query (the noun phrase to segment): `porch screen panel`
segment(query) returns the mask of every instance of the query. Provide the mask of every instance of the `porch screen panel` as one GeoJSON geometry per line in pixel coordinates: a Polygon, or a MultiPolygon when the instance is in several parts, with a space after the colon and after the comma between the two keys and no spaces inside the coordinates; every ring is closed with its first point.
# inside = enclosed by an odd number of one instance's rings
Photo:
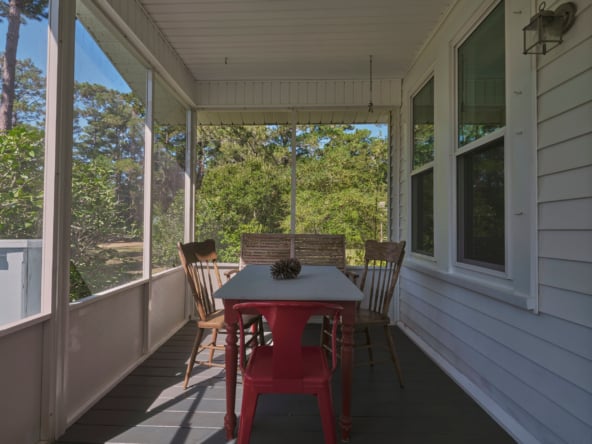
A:
{"type": "Polygon", "coordinates": [[[156,77],[154,92],[154,124],[153,129],[154,135],[153,162],[152,219],[152,269],[153,273],[180,265],[176,244],[184,239],[184,201],[185,155],[187,135],[186,108],[166,86],[160,78],[156,77]]]}
{"type": "Polygon", "coordinates": [[[77,2],[74,74],[75,78],[74,118],[72,173],[71,253],[70,274],[70,300],[76,300],[142,278],[143,232],[144,129],[146,86],[146,68],[123,44],[124,39],[95,11],[88,9],[83,2],[77,2]]]}
{"type": "Polygon", "coordinates": [[[199,240],[211,238],[215,241],[220,262],[239,263],[241,233],[288,233],[290,229],[290,127],[282,125],[243,125],[223,126],[203,125],[198,127],[196,148],[197,152],[195,238],[199,240]]]}
{"type": "Polygon", "coordinates": [[[349,265],[362,265],[364,258],[364,242],[369,239],[384,240],[388,239],[388,152],[388,130],[386,125],[313,125],[298,127],[296,140],[297,152],[296,172],[297,176],[296,195],[296,233],[344,234],[346,239],[346,258],[349,265]]]}
{"type": "Polygon", "coordinates": [[[4,83],[0,75],[0,162],[0,328],[5,324],[16,322],[41,312],[41,270],[43,222],[44,180],[44,136],[46,105],[45,100],[45,80],[46,76],[48,23],[46,17],[47,7],[33,20],[27,20],[20,23],[20,37],[14,38],[7,44],[7,35],[10,19],[4,16],[0,22],[0,67],[11,66],[15,68],[14,87],[4,83]]]}

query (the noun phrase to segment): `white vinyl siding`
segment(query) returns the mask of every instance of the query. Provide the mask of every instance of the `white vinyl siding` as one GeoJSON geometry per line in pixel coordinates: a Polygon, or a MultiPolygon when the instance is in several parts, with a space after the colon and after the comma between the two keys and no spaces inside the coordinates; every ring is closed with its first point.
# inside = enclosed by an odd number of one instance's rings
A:
{"type": "MultiPolygon", "coordinates": [[[[563,45],[538,60],[538,135],[539,139],[537,157],[538,162],[539,266],[540,311],[592,329],[592,87],[592,4],[588,2],[578,2],[577,21],[566,37],[563,45]]],[[[592,394],[592,380],[587,391],[592,394]]]]}
{"type": "MultiPolygon", "coordinates": [[[[410,88],[431,72],[435,75],[436,133],[438,148],[435,160],[435,238],[436,252],[434,263],[408,256],[400,279],[399,324],[438,362],[520,442],[563,443],[592,443],[592,242],[592,93],[590,88],[592,68],[592,8],[591,2],[577,2],[578,12],[574,26],[564,37],[565,42],[545,56],[516,56],[516,63],[527,62],[535,90],[528,86],[529,74],[519,71],[511,57],[507,60],[508,112],[506,136],[510,137],[509,194],[509,246],[523,250],[510,256],[509,267],[519,267],[513,277],[528,275],[528,257],[533,257],[529,309],[500,296],[513,293],[507,285],[494,286],[489,276],[467,271],[465,277],[453,265],[455,244],[449,240],[453,231],[454,179],[450,157],[453,152],[454,122],[449,116],[454,107],[453,46],[467,23],[480,23],[494,1],[473,2],[466,0],[458,2],[433,38],[419,56],[404,83],[403,98],[411,96],[410,88]],[[523,168],[531,168],[535,190],[519,196],[514,193],[526,183],[518,173],[523,168]],[[524,237],[514,236],[514,229],[522,230],[529,225],[535,229],[524,237]],[[530,91],[534,93],[530,102],[521,102],[530,91]],[[533,219],[527,225],[518,212],[533,219]],[[533,130],[533,136],[525,139],[521,135],[533,130]]],[[[507,44],[521,47],[522,27],[536,11],[529,0],[506,0],[507,44]]],[[[405,147],[409,147],[409,103],[404,98],[402,117],[402,137],[405,147]]],[[[400,221],[405,238],[409,235],[408,206],[409,196],[403,195],[400,221]]],[[[400,185],[405,192],[410,171],[401,171],[400,185]]],[[[403,161],[410,153],[404,148],[397,154],[403,161]]],[[[560,2],[547,3],[547,9],[554,10],[560,2]]]]}

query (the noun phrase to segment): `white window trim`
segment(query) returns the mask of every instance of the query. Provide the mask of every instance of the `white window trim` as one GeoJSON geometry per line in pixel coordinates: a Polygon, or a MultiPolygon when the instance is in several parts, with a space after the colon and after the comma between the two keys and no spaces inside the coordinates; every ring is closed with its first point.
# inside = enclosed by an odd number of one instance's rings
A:
{"type": "Polygon", "coordinates": [[[480,287],[480,292],[486,295],[523,308],[538,312],[536,176],[536,73],[531,59],[521,53],[522,29],[529,21],[532,6],[528,0],[505,0],[506,88],[506,127],[479,140],[479,145],[504,135],[505,204],[505,228],[506,260],[504,272],[459,262],[457,247],[457,172],[456,159],[476,145],[471,143],[458,149],[457,83],[458,77],[458,48],[500,2],[496,0],[483,5],[470,23],[451,41],[453,80],[449,98],[454,107],[453,136],[451,147],[453,160],[451,164],[452,184],[451,202],[454,209],[449,233],[451,241],[450,247],[451,261],[450,273],[445,273],[449,281],[457,283],[465,281],[472,287],[480,287]]]}

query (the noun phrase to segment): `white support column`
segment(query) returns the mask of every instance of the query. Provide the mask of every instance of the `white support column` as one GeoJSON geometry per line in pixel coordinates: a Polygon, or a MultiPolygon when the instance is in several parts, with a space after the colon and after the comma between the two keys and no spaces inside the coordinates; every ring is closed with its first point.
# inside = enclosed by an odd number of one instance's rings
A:
{"type": "Polygon", "coordinates": [[[142,352],[145,353],[149,350],[150,342],[149,331],[149,312],[151,289],[152,256],[152,173],[154,136],[153,133],[154,101],[154,75],[153,70],[147,70],[146,87],[146,108],[145,127],[144,186],[144,213],[143,230],[144,234],[143,243],[143,277],[149,281],[144,285],[143,340],[142,352]]]}
{"type": "Polygon", "coordinates": [[[151,261],[152,213],[152,173],[153,151],[153,124],[154,106],[153,102],[154,94],[154,84],[153,71],[149,69],[146,74],[147,75],[146,82],[146,108],[145,127],[144,180],[144,211],[143,230],[144,234],[143,257],[143,277],[147,280],[151,275],[151,271],[152,265],[151,261]]]}
{"type": "Polygon", "coordinates": [[[398,119],[396,113],[400,113],[400,108],[389,111],[388,140],[388,161],[389,165],[388,174],[388,199],[389,203],[388,220],[388,240],[393,240],[397,241],[401,240],[402,232],[400,225],[400,211],[401,207],[400,196],[400,174],[401,144],[401,131],[398,119]]]}
{"type": "Polygon", "coordinates": [[[187,129],[186,134],[187,134],[185,158],[185,174],[184,231],[184,241],[189,242],[193,241],[195,236],[195,172],[195,156],[196,134],[197,123],[195,110],[188,109],[186,123],[187,129]]]}
{"type": "MultiPolygon", "coordinates": [[[[195,200],[196,162],[196,145],[197,123],[197,111],[190,109],[187,112],[187,135],[185,159],[185,179],[184,212],[184,242],[191,242],[195,240],[195,200]]],[[[193,299],[189,290],[186,279],[185,280],[185,293],[186,293],[184,314],[186,319],[193,315],[193,299]]]]}
{"type": "Polygon", "coordinates": [[[51,312],[51,317],[44,327],[42,388],[40,413],[41,417],[41,441],[53,441],[66,430],[66,410],[67,386],[66,382],[69,299],[70,225],[71,211],[71,171],[73,111],[74,57],[75,23],[76,3],[69,1],[53,0],[49,2],[46,95],[45,154],[42,285],[41,290],[42,312],[51,312]]]}
{"type": "MultiPolygon", "coordinates": [[[[296,187],[297,183],[296,168],[296,151],[297,111],[293,109],[292,114],[291,148],[291,206],[290,219],[291,233],[296,234],[296,187]]],[[[295,258],[295,247],[293,237],[292,239],[290,250],[290,256],[295,258]]]]}

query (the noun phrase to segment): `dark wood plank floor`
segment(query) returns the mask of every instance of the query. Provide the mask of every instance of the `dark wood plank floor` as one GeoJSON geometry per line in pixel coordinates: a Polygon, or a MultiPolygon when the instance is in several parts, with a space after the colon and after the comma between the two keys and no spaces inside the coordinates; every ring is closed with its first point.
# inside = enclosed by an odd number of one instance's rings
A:
{"type": "MultiPolygon", "coordinates": [[[[225,408],[224,369],[195,367],[188,390],[182,390],[184,370],[195,332],[194,324],[189,323],[67,430],[57,443],[106,443],[173,444],[192,443],[215,444],[227,443],[223,427],[225,408]]],[[[354,372],[352,444],[429,443],[464,443],[497,444],[515,442],[495,422],[416,347],[401,330],[393,328],[406,386],[400,390],[392,363],[385,362],[374,367],[356,367],[354,372]]],[[[322,430],[315,398],[310,396],[270,395],[260,397],[251,439],[251,444],[323,444],[322,430]]],[[[336,411],[340,411],[339,369],[334,375],[334,400],[336,411]]],[[[319,325],[309,325],[306,334],[309,342],[318,340],[319,325]]],[[[242,393],[240,383],[237,389],[237,413],[242,393]]],[[[376,342],[382,341],[382,331],[374,333],[376,342]]],[[[223,361],[223,353],[217,358],[223,361]]]]}

